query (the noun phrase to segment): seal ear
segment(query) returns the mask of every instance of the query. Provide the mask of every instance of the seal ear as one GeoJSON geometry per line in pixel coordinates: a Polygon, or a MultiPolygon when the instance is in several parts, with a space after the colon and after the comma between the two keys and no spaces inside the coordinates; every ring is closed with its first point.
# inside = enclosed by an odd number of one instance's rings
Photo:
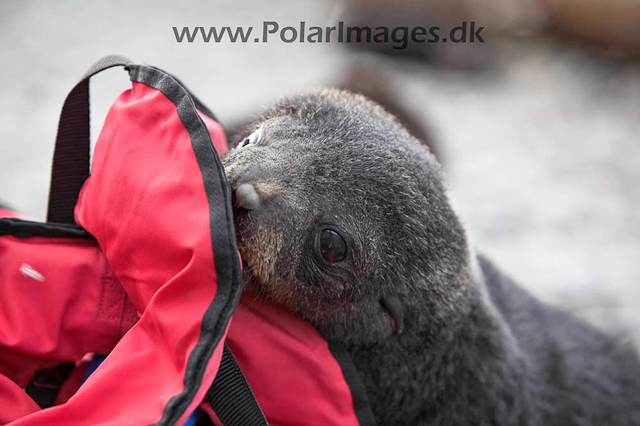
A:
{"type": "Polygon", "coordinates": [[[403,330],[404,326],[404,307],[397,296],[385,296],[381,298],[380,302],[383,308],[387,311],[394,322],[396,334],[401,334],[403,330]]]}

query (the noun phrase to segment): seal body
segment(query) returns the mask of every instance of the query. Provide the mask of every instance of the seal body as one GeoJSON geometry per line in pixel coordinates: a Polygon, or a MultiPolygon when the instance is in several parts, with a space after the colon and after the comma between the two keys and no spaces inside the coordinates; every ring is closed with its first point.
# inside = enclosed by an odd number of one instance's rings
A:
{"type": "Polygon", "coordinates": [[[613,425],[640,424],[640,363],[633,349],[556,309],[542,304],[500,273],[497,268],[471,248],[464,230],[449,202],[440,167],[430,151],[380,107],[362,97],[341,91],[323,90],[288,98],[271,108],[246,131],[247,136],[222,160],[234,194],[235,224],[244,265],[243,278],[246,290],[284,307],[313,324],[327,340],[338,342],[349,351],[364,381],[378,424],[461,425],[613,425]]]}

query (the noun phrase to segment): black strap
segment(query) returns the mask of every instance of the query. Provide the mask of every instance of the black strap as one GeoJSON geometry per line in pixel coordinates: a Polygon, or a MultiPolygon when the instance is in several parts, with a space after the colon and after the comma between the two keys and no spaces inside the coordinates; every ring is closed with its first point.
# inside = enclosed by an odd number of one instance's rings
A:
{"type": "Polygon", "coordinates": [[[344,378],[351,392],[353,403],[353,407],[360,426],[375,426],[376,422],[371,408],[365,386],[351,356],[343,346],[335,341],[328,341],[329,349],[334,358],[338,363],[343,373],[344,378]]]}
{"type": "MultiPolygon", "coordinates": [[[[94,75],[111,67],[132,65],[131,61],[123,57],[113,55],[102,58],[91,67],[66,98],[60,118],[53,163],[47,221],[60,224],[75,224],[74,211],[80,189],[89,175],[90,147],[90,126],[89,79],[94,75]]],[[[219,370],[213,383],[207,393],[207,398],[212,408],[224,426],[269,426],[267,421],[248,383],[231,352],[225,344],[219,370]]],[[[30,394],[43,408],[53,405],[61,385],[67,377],[68,363],[50,369],[37,372],[29,386],[30,394]]],[[[199,111],[217,121],[211,111],[191,95],[199,111]]],[[[6,223],[7,231],[15,230],[15,223],[6,223]]],[[[43,229],[30,227],[31,231],[42,233],[43,229]]],[[[55,229],[56,232],[69,231],[66,227],[62,229],[55,229]]],[[[82,237],[91,238],[88,234],[82,237]]],[[[50,233],[51,227],[46,227],[50,233]]]]}
{"type": "Polygon", "coordinates": [[[70,238],[93,239],[92,235],[78,225],[61,223],[45,223],[13,218],[0,218],[0,236],[8,235],[18,238],[47,237],[50,238],[70,238]]]}
{"type": "Polygon", "coordinates": [[[89,175],[90,153],[90,117],[89,94],[89,79],[94,75],[106,69],[117,66],[126,66],[133,63],[126,58],[114,55],[104,57],[95,63],[85,74],[77,85],[71,90],[64,103],[59,122],[53,161],[47,220],[48,222],[67,223],[74,224],[74,209],[81,187],[89,175]]]}
{"type": "Polygon", "coordinates": [[[46,369],[37,371],[32,379],[25,389],[26,393],[43,409],[53,406],[61,388],[75,367],[75,363],[68,362],[46,369]]]}
{"type": "Polygon", "coordinates": [[[212,408],[224,426],[268,426],[268,422],[261,409],[248,383],[230,350],[225,343],[219,369],[212,385],[207,393],[207,398],[212,408]]]}
{"type": "MultiPolygon", "coordinates": [[[[89,81],[92,76],[114,66],[127,66],[133,64],[128,58],[117,55],[108,55],[95,62],[68,95],[63,106],[59,122],[53,161],[49,198],[47,222],[75,224],[74,215],[74,210],[81,187],[89,175],[90,159],[90,106],[89,81]]],[[[219,123],[215,115],[196,97],[190,93],[197,109],[201,112],[219,123]]]]}

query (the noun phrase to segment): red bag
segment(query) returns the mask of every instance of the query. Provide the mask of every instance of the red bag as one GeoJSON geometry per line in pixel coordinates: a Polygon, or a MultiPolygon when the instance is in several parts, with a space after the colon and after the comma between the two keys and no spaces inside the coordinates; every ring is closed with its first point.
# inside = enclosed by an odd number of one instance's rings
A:
{"type": "MultiPolygon", "coordinates": [[[[173,77],[153,67],[133,64],[124,58],[108,57],[97,63],[69,95],[61,116],[55,153],[47,223],[38,223],[10,217],[0,221],[0,425],[181,425],[205,399],[200,424],[266,424],[265,416],[272,425],[343,425],[374,424],[361,381],[346,352],[330,344],[309,324],[276,307],[240,297],[242,286],[227,183],[218,156],[226,150],[225,132],[214,116],[173,77]],[[96,145],[89,177],[89,78],[98,71],[125,64],[133,85],[112,105],[96,145]],[[80,360],[92,353],[110,355],[80,387],[86,365],[80,360]],[[42,410],[32,398],[47,400],[42,410]],[[253,393],[247,386],[237,365],[243,370],[253,393]]],[[[0,209],[0,217],[14,214],[0,209]]]]}

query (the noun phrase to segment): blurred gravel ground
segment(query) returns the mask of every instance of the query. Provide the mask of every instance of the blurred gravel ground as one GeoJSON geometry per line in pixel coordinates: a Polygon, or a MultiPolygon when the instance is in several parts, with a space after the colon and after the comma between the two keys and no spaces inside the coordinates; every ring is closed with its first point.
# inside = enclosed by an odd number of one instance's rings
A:
{"type": "MultiPolygon", "coordinates": [[[[640,344],[640,64],[629,62],[609,62],[585,51],[544,40],[498,41],[491,70],[480,73],[436,69],[420,64],[357,54],[335,45],[284,44],[176,43],[171,27],[259,25],[267,19],[291,26],[305,19],[311,26],[330,23],[333,4],[309,0],[285,1],[137,1],[57,2],[5,0],[0,5],[0,94],[0,199],[32,217],[44,219],[53,144],[59,111],[66,94],[91,63],[104,54],[117,53],[164,68],[180,77],[225,122],[234,122],[280,96],[298,90],[337,82],[350,62],[369,64],[387,74],[414,111],[430,124],[443,153],[452,194],[476,245],[539,298],[559,305],[596,324],[640,344]]],[[[96,80],[93,131],[96,135],[109,104],[127,84],[123,72],[113,71],[96,80]]]]}

